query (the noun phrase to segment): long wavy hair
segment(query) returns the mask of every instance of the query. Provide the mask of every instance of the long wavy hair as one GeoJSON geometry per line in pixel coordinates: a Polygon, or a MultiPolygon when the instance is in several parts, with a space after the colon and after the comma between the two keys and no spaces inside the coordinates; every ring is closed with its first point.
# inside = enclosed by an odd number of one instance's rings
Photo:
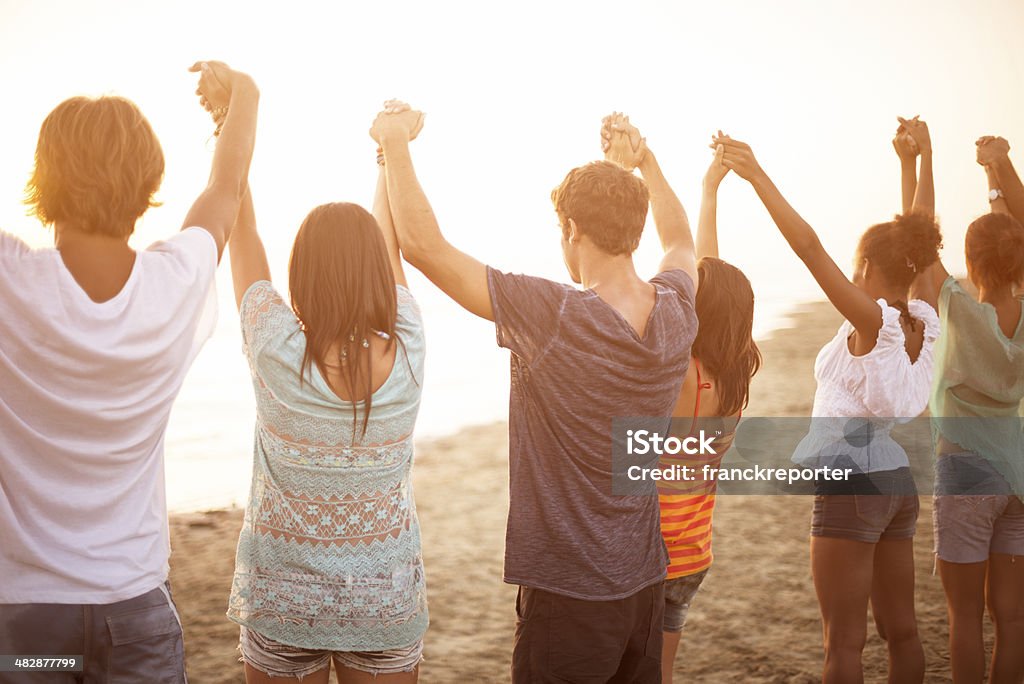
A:
{"type": "Polygon", "coordinates": [[[306,336],[306,346],[300,373],[304,380],[314,362],[323,376],[327,378],[328,354],[332,346],[339,343],[341,352],[331,365],[340,365],[342,388],[350,397],[354,424],[358,422],[358,407],[362,406],[362,433],[365,437],[372,405],[373,373],[371,348],[362,346],[378,333],[387,334],[387,350],[396,342],[395,332],[397,309],[396,282],[383,236],[374,217],[360,206],[349,203],[332,203],[315,207],[304,220],[294,242],[289,269],[289,286],[292,306],[306,336]]]}
{"type": "Polygon", "coordinates": [[[691,352],[707,372],[716,381],[720,416],[730,416],[747,407],[751,380],[762,365],[762,357],[752,335],[754,296],[750,282],[740,269],[718,258],[704,257],[698,263],[699,284],[696,295],[695,308],[699,323],[698,332],[691,352]]]}

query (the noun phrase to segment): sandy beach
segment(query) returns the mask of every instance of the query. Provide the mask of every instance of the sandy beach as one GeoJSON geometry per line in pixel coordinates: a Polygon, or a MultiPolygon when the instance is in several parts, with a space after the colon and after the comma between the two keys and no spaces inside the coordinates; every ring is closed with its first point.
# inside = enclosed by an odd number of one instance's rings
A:
{"type": "MultiPolygon", "coordinates": [[[[508,681],[516,588],[502,583],[503,541],[507,508],[507,425],[496,424],[467,429],[454,436],[418,443],[415,467],[415,491],[422,530],[431,617],[420,680],[445,683],[508,681]]],[[[820,624],[809,571],[808,542],[811,502],[808,497],[720,496],[715,516],[715,563],[691,610],[676,666],[677,682],[813,682],[819,679],[821,656],[820,624]]],[[[189,678],[197,684],[243,681],[236,651],[238,628],[224,617],[242,511],[228,510],[172,517],[171,585],[184,622],[189,678]]],[[[748,416],[809,416],[814,391],[813,360],[820,346],[833,335],[840,319],[828,304],[811,304],[792,317],[792,327],[778,331],[761,344],[766,364],[755,380],[748,416]]],[[[916,541],[918,618],[927,661],[927,682],[950,681],[944,599],[938,578],[932,575],[931,497],[923,497],[916,541]]],[[[866,682],[884,681],[886,662],[884,643],[871,631],[864,659],[866,682]]]]}

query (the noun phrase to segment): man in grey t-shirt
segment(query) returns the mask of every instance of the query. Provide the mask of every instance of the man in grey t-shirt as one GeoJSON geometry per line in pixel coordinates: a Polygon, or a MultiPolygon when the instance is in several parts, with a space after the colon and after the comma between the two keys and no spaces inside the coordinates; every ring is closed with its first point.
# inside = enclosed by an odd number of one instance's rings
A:
{"type": "Polygon", "coordinates": [[[498,343],[512,351],[510,413],[510,507],[506,545],[505,581],[520,585],[512,673],[514,681],[660,681],[663,594],[667,557],[660,533],[657,492],[652,481],[647,492],[625,496],[612,494],[612,418],[632,416],[670,417],[685,375],[697,323],[694,308],[696,269],[693,242],[685,213],[644,141],[613,119],[609,155],[629,168],[639,166],[644,180],[608,160],[572,169],[552,196],[562,229],[561,247],[570,277],[585,290],[538,278],[500,273],[456,249],[445,240],[413,170],[407,142],[421,124],[421,114],[393,102],[378,117],[370,133],[382,145],[396,229],[404,257],[467,310],[496,323],[498,343]],[[636,274],[632,258],[645,224],[649,200],[665,254],[657,277],[645,282],[636,274]]]}

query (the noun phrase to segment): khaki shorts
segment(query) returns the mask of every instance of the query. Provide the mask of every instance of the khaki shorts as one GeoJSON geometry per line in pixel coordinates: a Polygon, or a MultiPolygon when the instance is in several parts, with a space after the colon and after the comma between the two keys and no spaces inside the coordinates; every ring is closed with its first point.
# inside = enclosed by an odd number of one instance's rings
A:
{"type": "Polygon", "coordinates": [[[83,655],[83,672],[40,672],[0,673],[0,684],[24,684],[28,683],[67,684],[83,680],[87,682],[145,682],[155,684],[182,684],[186,683],[182,627],[166,584],[134,598],[110,604],[0,604],[0,653],[7,655],[83,655]]]}
{"type": "Polygon", "coordinates": [[[953,563],[974,563],[986,561],[991,554],[1005,554],[1013,556],[1024,556],[1024,503],[1014,495],[1003,477],[981,456],[967,452],[940,456],[936,468],[936,494],[933,513],[935,532],[935,552],[940,559],[953,563]]]}

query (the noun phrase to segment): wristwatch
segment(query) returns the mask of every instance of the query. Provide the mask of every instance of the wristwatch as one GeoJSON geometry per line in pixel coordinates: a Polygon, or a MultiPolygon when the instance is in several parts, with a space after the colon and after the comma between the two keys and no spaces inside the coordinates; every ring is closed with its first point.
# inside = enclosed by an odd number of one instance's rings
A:
{"type": "Polygon", "coordinates": [[[995,201],[1004,197],[1002,190],[998,188],[994,188],[989,190],[988,198],[990,203],[995,201]]]}

